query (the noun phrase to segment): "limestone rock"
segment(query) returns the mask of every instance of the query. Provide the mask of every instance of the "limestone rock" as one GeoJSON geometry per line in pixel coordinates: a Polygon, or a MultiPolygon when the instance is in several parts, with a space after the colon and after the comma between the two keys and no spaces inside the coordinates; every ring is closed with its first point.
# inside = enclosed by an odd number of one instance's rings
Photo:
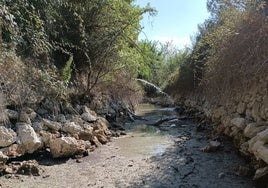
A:
{"type": "Polygon", "coordinates": [[[81,117],[84,121],[89,122],[95,122],[97,119],[98,118],[90,113],[85,112],[85,113],[82,114],[81,117]]]}
{"type": "Polygon", "coordinates": [[[247,138],[252,138],[258,134],[258,133],[262,131],[268,127],[268,124],[264,122],[262,123],[249,123],[244,130],[244,136],[249,137],[247,138]]]}
{"type": "Polygon", "coordinates": [[[62,127],[60,123],[51,121],[47,119],[43,118],[42,123],[43,121],[44,126],[53,131],[59,131],[62,127]]]}
{"type": "Polygon", "coordinates": [[[10,158],[14,158],[19,157],[25,154],[25,150],[22,146],[17,144],[14,144],[10,146],[2,149],[0,151],[2,151],[2,153],[10,158]]]}
{"type": "Polygon", "coordinates": [[[75,134],[79,134],[82,130],[83,131],[82,127],[74,122],[67,122],[63,125],[62,130],[73,135],[75,134]]]}
{"type": "Polygon", "coordinates": [[[46,147],[49,147],[50,143],[50,141],[53,137],[52,134],[46,131],[40,131],[40,134],[42,141],[46,147]]]}
{"type": "Polygon", "coordinates": [[[31,120],[29,116],[26,112],[21,112],[19,115],[19,122],[28,123],[26,124],[31,124],[31,120]]]}
{"type": "Polygon", "coordinates": [[[31,153],[32,153],[41,147],[42,145],[41,139],[39,138],[34,130],[31,126],[31,125],[24,123],[17,123],[16,126],[18,137],[17,143],[22,145],[25,149],[26,152],[31,153]]]}
{"type": "Polygon", "coordinates": [[[0,126],[0,147],[5,147],[10,145],[14,143],[16,140],[17,135],[12,129],[4,127],[5,126],[0,126]]]}
{"type": "Polygon", "coordinates": [[[2,153],[4,152],[0,151],[0,163],[6,163],[6,162],[9,158],[9,157],[2,153]]]}
{"type": "Polygon", "coordinates": [[[105,118],[99,117],[98,120],[93,128],[94,132],[96,130],[100,130],[104,132],[105,135],[111,135],[111,133],[109,129],[108,130],[109,124],[109,123],[105,118]]]}
{"type": "Polygon", "coordinates": [[[79,147],[79,145],[76,139],[72,137],[63,137],[59,138],[53,139],[50,141],[50,150],[53,157],[54,158],[64,157],[68,157],[73,155],[78,151],[79,147]]]}
{"type": "Polygon", "coordinates": [[[244,129],[246,125],[246,122],[244,118],[234,118],[231,120],[231,124],[234,126],[235,126],[241,130],[245,130],[244,129]]]}
{"type": "Polygon", "coordinates": [[[92,141],[95,145],[97,147],[101,146],[101,144],[96,136],[93,136],[92,141]]]}

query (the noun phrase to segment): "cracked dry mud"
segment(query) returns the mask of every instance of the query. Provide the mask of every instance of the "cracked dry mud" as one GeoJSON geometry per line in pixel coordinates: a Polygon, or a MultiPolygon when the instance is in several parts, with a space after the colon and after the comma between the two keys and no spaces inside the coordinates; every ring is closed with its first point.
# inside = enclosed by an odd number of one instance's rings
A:
{"type": "Polygon", "coordinates": [[[225,140],[220,142],[224,147],[215,152],[206,153],[199,150],[208,144],[208,140],[206,139],[207,131],[197,132],[193,123],[186,120],[180,122],[165,124],[160,129],[144,124],[149,124],[164,116],[174,116],[175,112],[169,109],[155,109],[149,108],[145,108],[138,113],[143,116],[149,121],[139,120],[127,125],[129,132],[127,136],[119,138],[114,138],[111,142],[106,145],[102,146],[77,163],[76,160],[70,159],[66,161],[62,160],[50,160],[40,161],[41,167],[45,170],[45,174],[37,177],[29,176],[0,177],[0,183],[3,188],[27,187],[40,188],[62,187],[66,188],[71,187],[139,187],[158,187],[213,188],[249,188],[253,187],[252,182],[250,177],[243,177],[235,174],[237,167],[247,165],[245,161],[240,157],[229,141],[225,140]]]}

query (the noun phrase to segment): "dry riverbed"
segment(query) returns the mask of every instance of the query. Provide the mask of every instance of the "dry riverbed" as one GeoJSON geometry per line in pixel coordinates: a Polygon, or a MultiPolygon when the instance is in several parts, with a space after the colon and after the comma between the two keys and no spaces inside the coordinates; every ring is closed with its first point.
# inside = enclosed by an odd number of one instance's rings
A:
{"type": "Polygon", "coordinates": [[[79,160],[72,159],[62,160],[43,159],[38,162],[44,171],[40,176],[7,175],[0,178],[0,183],[2,188],[7,188],[24,187],[31,188],[74,187],[155,187],[183,187],[187,188],[191,187],[198,188],[249,188],[253,187],[251,177],[246,176],[250,170],[245,161],[241,158],[228,140],[224,139],[219,140],[220,146],[216,145],[215,151],[205,152],[209,142],[207,138],[208,130],[197,132],[194,124],[188,120],[181,120],[166,122],[159,128],[146,125],[156,121],[160,118],[177,115],[170,109],[161,109],[148,107],[138,112],[148,120],[138,120],[132,123],[126,125],[129,132],[127,136],[112,139],[112,142],[100,147],[85,157],[79,160]]]}

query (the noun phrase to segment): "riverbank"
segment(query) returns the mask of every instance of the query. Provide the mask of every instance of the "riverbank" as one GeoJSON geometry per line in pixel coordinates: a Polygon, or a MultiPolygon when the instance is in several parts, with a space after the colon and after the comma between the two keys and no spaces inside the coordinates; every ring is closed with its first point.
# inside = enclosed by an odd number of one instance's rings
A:
{"type": "Polygon", "coordinates": [[[197,131],[197,126],[190,118],[179,116],[172,108],[152,108],[148,106],[138,112],[142,118],[133,122],[125,125],[128,135],[117,138],[112,138],[111,142],[107,143],[80,160],[73,159],[63,160],[50,160],[46,159],[39,162],[40,166],[44,171],[41,176],[26,176],[20,175],[4,176],[0,178],[2,188],[11,187],[52,187],[202,187],[206,188],[213,187],[234,187],[249,188],[253,187],[250,174],[244,173],[250,168],[244,160],[238,154],[233,148],[231,142],[223,138],[216,139],[221,144],[215,151],[205,152],[203,149],[208,146],[210,142],[214,140],[210,135],[210,129],[204,129],[201,131],[197,131]],[[166,117],[173,117],[173,120],[165,122],[158,127],[150,125],[166,117]],[[153,139],[153,143],[148,141],[153,139]]]}

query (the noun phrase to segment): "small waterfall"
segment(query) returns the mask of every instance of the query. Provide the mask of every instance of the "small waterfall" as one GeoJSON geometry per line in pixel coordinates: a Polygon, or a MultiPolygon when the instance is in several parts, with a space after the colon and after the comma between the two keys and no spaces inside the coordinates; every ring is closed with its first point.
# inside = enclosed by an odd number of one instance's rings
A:
{"type": "Polygon", "coordinates": [[[146,81],[148,80],[139,79],[135,79],[144,85],[148,89],[154,93],[158,96],[165,97],[165,98],[161,100],[165,100],[164,101],[160,101],[160,103],[168,104],[169,105],[173,105],[174,103],[173,99],[166,93],[160,88],[154,84],[150,82],[146,81]]]}

